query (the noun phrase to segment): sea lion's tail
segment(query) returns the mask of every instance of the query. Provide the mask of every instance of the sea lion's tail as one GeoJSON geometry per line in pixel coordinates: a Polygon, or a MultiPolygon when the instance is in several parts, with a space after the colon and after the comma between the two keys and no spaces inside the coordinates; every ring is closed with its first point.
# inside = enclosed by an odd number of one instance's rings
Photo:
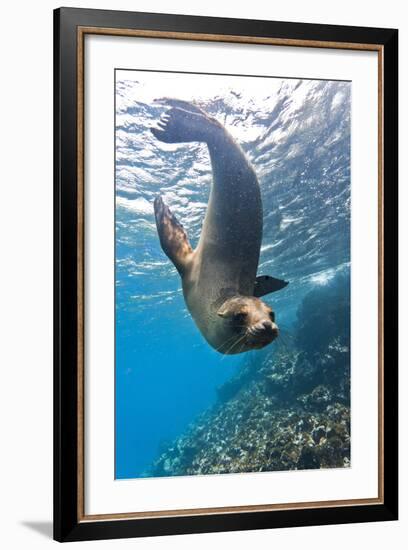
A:
{"type": "Polygon", "coordinates": [[[152,128],[151,130],[155,137],[160,140],[167,143],[196,142],[208,142],[215,128],[223,128],[216,120],[211,118],[203,111],[195,105],[186,101],[171,99],[161,99],[156,101],[170,107],[170,109],[163,114],[158,124],[158,128],[152,128]]]}

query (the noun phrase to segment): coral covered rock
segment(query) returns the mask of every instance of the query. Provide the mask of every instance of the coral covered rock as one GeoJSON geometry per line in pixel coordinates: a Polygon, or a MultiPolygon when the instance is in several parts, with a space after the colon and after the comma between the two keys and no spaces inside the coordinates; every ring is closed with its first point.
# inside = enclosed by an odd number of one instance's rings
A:
{"type": "Polygon", "coordinates": [[[348,467],[350,463],[350,363],[348,310],[349,312],[349,279],[340,278],[326,288],[312,291],[304,300],[299,309],[295,345],[289,349],[264,353],[246,360],[237,374],[219,389],[217,403],[197,419],[188,430],[167,448],[152,465],[148,475],[153,476],[188,475],[348,467]]]}

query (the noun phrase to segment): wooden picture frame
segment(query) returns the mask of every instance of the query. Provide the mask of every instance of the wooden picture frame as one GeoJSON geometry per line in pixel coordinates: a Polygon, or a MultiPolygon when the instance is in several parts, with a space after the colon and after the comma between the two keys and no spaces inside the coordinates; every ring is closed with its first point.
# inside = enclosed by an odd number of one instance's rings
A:
{"type": "Polygon", "coordinates": [[[54,11],[54,334],[54,538],[59,541],[66,541],[192,533],[326,524],[396,520],[398,507],[397,394],[397,192],[398,30],[188,16],[63,8],[54,11]],[[378,59],[378,221],[378,282],[378,495],[374,498],[277,504],[249,505],[243,501],[239,506],[126,513],[91,515],[85,513],[84,432],[84,309],[86,304],[84,278],[84,233],[87,229],[84,211],[84,89],[84,37],[94,34],[112,36],[226,43],[333,49],[376,52],[378,59]]]}

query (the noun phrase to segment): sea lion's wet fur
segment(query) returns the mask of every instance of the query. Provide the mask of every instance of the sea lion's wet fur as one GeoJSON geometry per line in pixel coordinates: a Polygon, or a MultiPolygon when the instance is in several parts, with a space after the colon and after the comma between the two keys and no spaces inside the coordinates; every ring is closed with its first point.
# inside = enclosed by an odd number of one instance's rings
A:
{"type": "Polygon", "coordinates": [[[199,141],[207,143],[210,156],[213,178],[208,205],[199,242],[195,250],[191,248],[186,232],[159,196],[155,201],[155,213],[158,232],[163,250],[172,261],[180,273],[186,304],[199,329],[210,345],[222,353],[232,354],[262,347],[277,337],[278,331],[271,308],[254,295],[262,235],[262,205],[259,185],[254,171],[241,148],[223,126],[196,106],[183,101],[169,99],[160,101],[171,108],[163,116],[158,127],[151,130],[159,140],[169,143],[199,141]]]}

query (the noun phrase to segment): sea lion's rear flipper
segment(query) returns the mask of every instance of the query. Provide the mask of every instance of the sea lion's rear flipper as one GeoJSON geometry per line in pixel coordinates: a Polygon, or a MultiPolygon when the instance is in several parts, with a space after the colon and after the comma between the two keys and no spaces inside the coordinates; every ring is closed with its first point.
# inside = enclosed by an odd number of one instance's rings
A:
{"type": "Polygon", "coordinates": [[[159,195],[154,202],[154,209],[157,229],[161,245],[164,252],[173,263],[180,274],[183,275],[189,264],[193,250],[189,242],[186,231],[159,195]]]}
{"type": "Polygon", "coordinates": [[[193,104],[185,101],[168,99],[158,100],[158,101],[171,108],[163,113],[156,128],[151,128],[153,135],[161,141],[168,143],[199,142],[206,142],[214,128],[219,128],[220,126],[216,120],[209,117],[199,108],[193,104]]]}
{"type": "Polygon", "coordinates": [[[177,107],[185,110],[191,112],[197,113],[205,116],[205,112],[193,103],[188,101],[172,98],[162,97],[164,98],[159,98],[154,100],[154,102],[171,107],[177,107]]]}
{"type": "Polygon", "coordinates": [[[254,287],[254,296],[259,298],[268,294],[282,289],[288,285],[289,283],[286,281],[269,276],[257,276],[254,287]]]}

